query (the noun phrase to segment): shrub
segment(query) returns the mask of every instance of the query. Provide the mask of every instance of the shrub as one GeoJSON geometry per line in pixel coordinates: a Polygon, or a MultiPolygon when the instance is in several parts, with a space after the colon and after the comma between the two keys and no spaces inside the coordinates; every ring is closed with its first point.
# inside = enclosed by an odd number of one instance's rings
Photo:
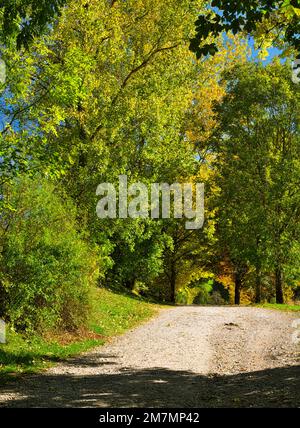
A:
{"type": "Polygon", "coordinates": [[[73,330],[85,324],[88,318],[90,307],[90,293],[97,280],[98,272],[98,257],[95,251],[88,247],[76,229],[76,210],[67,198],[62,199],[57,193],[54,185],[45,180],[37,181],[27,178],[16,181],[14,186],[6,189],[5,196],[9,202],[11,209],[2,213],[0,220],[0,316],[10,322],[15,329],[25,331],[31,330],[40,331],[57,328],[69,330],[73,330]]]}
{"type": "Polygon", "coordinates": [[[193,302],[194,304],[205,305],[209,303],[210,295],[212,288],[213,281],[211,280],[208,281],[204,283],[200,283],[197,287],[197,294],[193,302]]]}
{"type": "Polygon", "coordinates": [[[190,291],[187,286],[183,288],[179,289],[176,295],[176,303],[180,305],[187,305],[189,304],[190,296],[190,291]]]}

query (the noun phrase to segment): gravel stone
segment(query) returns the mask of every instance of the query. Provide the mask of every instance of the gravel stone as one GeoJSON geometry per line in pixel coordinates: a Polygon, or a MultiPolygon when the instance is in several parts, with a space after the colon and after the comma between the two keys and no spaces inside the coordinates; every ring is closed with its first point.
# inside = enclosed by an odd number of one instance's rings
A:
{"type": "Polygon", "coordinates": [[[299,347],[291,341],[294,330],[292,323],[300,315],[272,310],[249,307],[216,307],[186,306],[162,310],[156,318],[94,350],[59,364],[42,374],[24,376],[20,380],[7,383],[0,388],[0,406],[7,407],[183,407],[300,407],[299,362],[299,347]]]}

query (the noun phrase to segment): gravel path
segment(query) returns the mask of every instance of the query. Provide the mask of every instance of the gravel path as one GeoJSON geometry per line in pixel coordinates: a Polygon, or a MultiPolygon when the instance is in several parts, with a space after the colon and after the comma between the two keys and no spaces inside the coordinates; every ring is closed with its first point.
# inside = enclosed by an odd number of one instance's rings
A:
{"type": "Polygon", "coordinates": [[[299,350],[292,340],[293,327],[292,322],[300,316],[295,314],[256,308],[240,307],[201,307],[191,306],[174,308],[162,311],[159,316],[146,324],[114,340],[109,344],[60,364],[41,375],[27,376],[18,382],[12,382],[0,388],[0,406],[13,407],[225,407],[296,407],[300,407],[299,362],[299,350]]]}

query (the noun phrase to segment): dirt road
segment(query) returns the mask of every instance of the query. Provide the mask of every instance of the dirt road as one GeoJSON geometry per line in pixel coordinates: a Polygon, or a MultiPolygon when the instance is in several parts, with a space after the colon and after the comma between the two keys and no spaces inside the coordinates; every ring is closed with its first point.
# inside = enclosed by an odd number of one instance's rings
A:
{"type": "Polygon", "coordinates": [[[0,406],[27,407],[221,407],[225,406],[236,407],[300,407],[300,377],[299,350],[292,340],[294,329],[292,323],[299,315],[264,309],[241,307],[200,307],[192,306],[163,310],[157,318],[102,347],[81,356],[60,364],[41,375],[29,376],[18,382],[13,382],[0,388],[0,406]]]}

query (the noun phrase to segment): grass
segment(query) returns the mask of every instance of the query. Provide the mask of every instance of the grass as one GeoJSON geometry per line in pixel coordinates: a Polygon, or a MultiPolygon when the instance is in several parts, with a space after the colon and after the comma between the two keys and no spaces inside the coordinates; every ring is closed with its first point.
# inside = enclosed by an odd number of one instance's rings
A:
{"type": "Polygon", "coordinates": [[[270,309],[272,309],[284,311],[292,311],[296,312],[300,311],[300,305],[279,304],[264,303],[266,304],[262,304],[256,305],[258,307],[270,309]]]}
{"type": "Polygon", "coordinates": [[[95,293],[93,301],[93,316],[88,329],[73,335],[54,335],[43,338],[36,336],[28,338],[14,332],[7,328],[7,343],[0,346],[0,381],[26,373],[33,373],[38,372],[50,366],[54,363],[88,350],[96,346],[102,345],[112,337],[123,333],[152,317],[158,310],[158,305],[145,302],[128,295],[116,294],[111,291],[103,289],[99,289],[95,293]]]}

